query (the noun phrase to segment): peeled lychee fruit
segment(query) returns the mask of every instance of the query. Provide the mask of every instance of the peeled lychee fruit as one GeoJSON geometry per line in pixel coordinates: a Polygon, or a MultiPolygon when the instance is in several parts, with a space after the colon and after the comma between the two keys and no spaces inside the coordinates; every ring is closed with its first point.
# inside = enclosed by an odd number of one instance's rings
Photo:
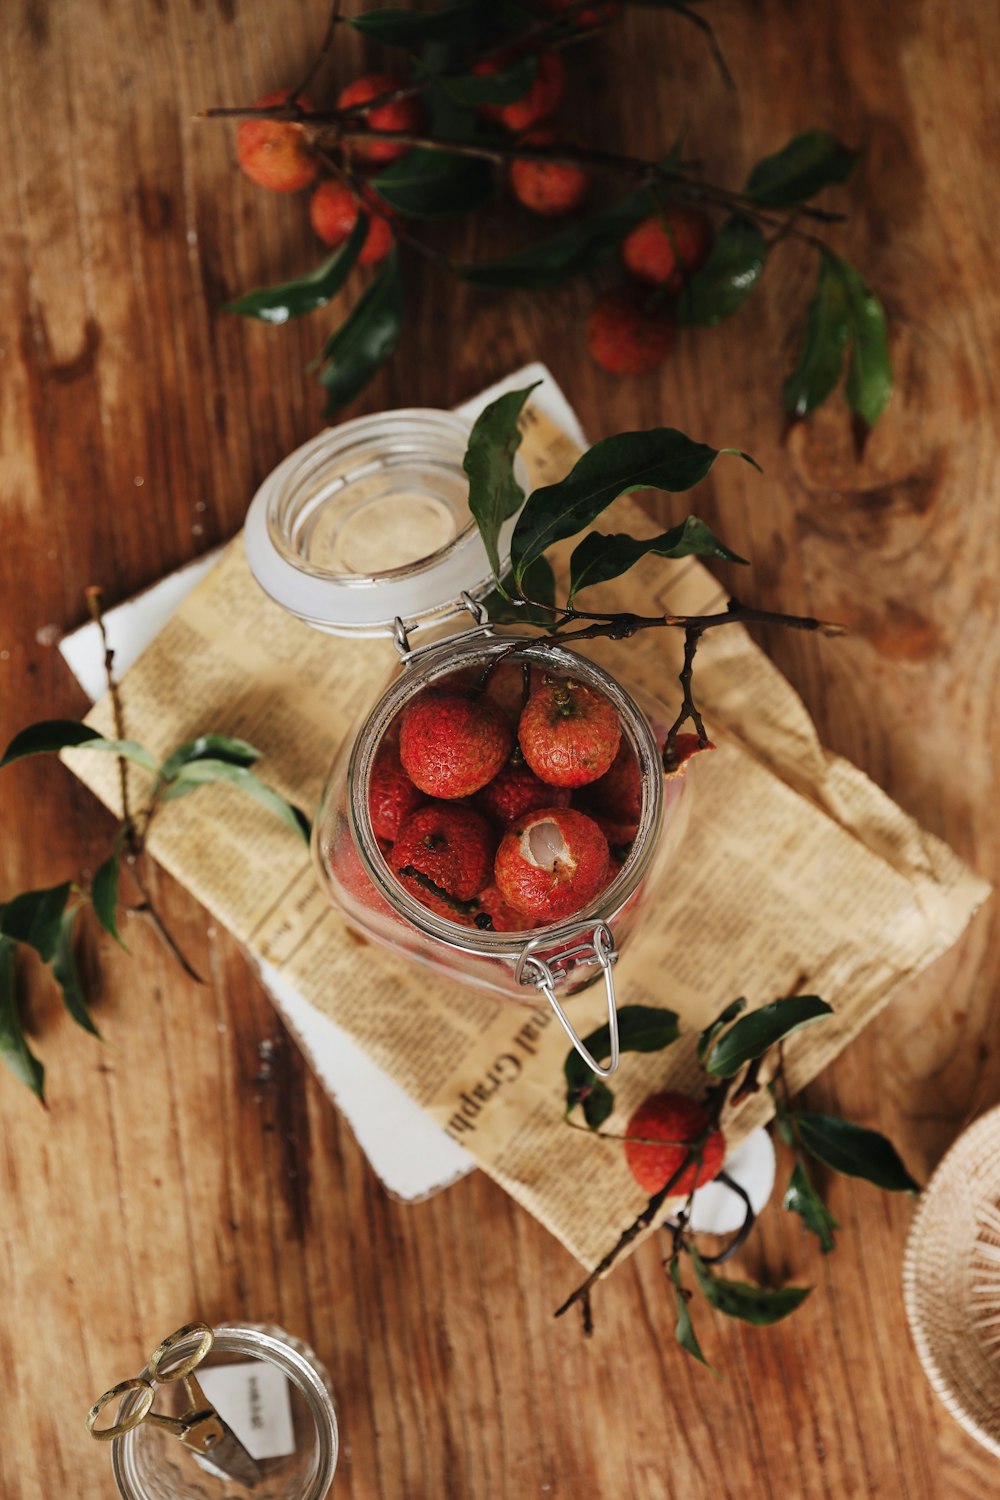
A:
{"type": "Polygon", "coordinates": [[[401,764],[414,784],[429,795],[447,799],[466,797],[477,791],[495,776],[508,759],[513,743],[513,733],[509,720],[488,702],[455,695],[431,693],[420,698],[403,712],[399,742],[401,764]]]}
{"type": "MultiPolygon", "coordinates": [[[[257,185],[276,192],[295,192],[308,186],[315,180],[320,163],[309,147],[303,126],[295,122],[266,119],[246,119],[239,127],[236,138],[237,162],[245,175],[257,185]]],[[[286,103],[294,91],[287,89],[266,94],[254,102],[253,108],[266,108],[286,103]]],[[[304,111],[313,112],[316,107],[303,96],[297,101],[304,111]]]]}
{"type": "MultiPolygon", "coordinates": [[[[651,1196],[664,1188],[681,1165],[689,1147],[704,1137],[709,1126],[709,1117],[701,1104],[680,1092],[666,1091],[648,1097],[633,1113],[626,1130],[625,1152],[628,1165],[639,1186],[651,1196]]],[[[725,1158],[725,1140],[722,1131],[714,1127],[700,1145],[701,1163],[691,1162],[671,1191],[671,1195],[684,1195],[715,1178],[721,1169],[725,1158]]]]}
{"type": "Polygon", "coordinates": [[[622,257],[627,270],[639,280],[676,292],[680,291],[684,278],[699,269],[707,260],[713,244],[713,227],[710,219],[698,210],[684,207],[672,207],[649,217],[634,228],[625,239],[622,246],[622,257]]]}
{"type": "MultiPolygon", "coordinates": [[[[371,130],[420,134],[424,125],[424,112],[420,103],[414,96],[382,104],[360,116],[371,130]]],[[[402,80],[389,74],[375,73],[360,77],[342,91],[337,98],[337,109],[349,110],[366,104],[372,100],[395,92],[405,86],[402,80]]],[[[350,144],[355,157],[366,164],[381,165],[397,160],[411,148],[408,144],[384,140],[363,141],[351,140],[350,144]]]]}
{"type": "Polygon", "coordinates": [[[598,299],[587,318],[587,348],[595,362],[610,373],[618,375],[639,375],[651,372],[665,359],[674,343],[675,331],[672,315],[665,306],[650,307],[630,289],[624,288],[609,292],[598,299]]]}
{"type": "MultiPolygon", "coordinates": [[[[518,158],[510,165],[509,180],[513,195],[529,210],[542,216],[558,216],[578,208],[584,201],[589,191],[590,181],[589,174],[578,166],[565,162],[518,158]]],[[[547,128],[540,128],[525,134],[524,143],[541,146],[555,144],[555,132],[547,128]]]]}
{"type": "Polygon", "coordinates": [[[365,265],[379,263],[389,252],[395,240],[387,216],[376,205],[377,201],[374,193],[366,193],[363,204],[349,188],[333,181],[324,181],[315,189],[310,202],[310,221],[318,237],[328,246],[335,247],[347,241],[356,226],[361,206],[368,216],[368,230],[358,257],[358,264],[365,265]]]}
{"type": "Polygon", "coordinates": [[[573,809],[550,807],[517,819],[501,840],[494,866],[496,884],[505,902],[528,916],[548,922],[571,916],[587,905],[606,883],[609,860],[607,840],[590,817],[573,809]]]}
{"type": "Polygon", "coordinates": [[[476,805],[489,816],[505,828],[515,819],[529,812],[552,806],[564,807],[569,804],[571,792],[567,789],[559,789],[541,781],[527,765],[508,762],[490,782],[476,794],[476,805]]]}
{"type": "MultiPolygon", "coordinates": [[[[512,133],[518,134],[530,130],[553,114],[561,100],[565,85],[565,66],[559,53],[550,51],[539,53],[536,73],[526,93],[519,99],[507,105],[482,105],[479,112],[485,119],[503,126],[512,133]]],[[[480,76],[491,75],[504,70],[511,63],[509,58],[483,58],[472,67],[473,74],[480,76]]]]}
{"type": "Polygon", "coordinates": [[[405,822],[392,849],[390,864],[402,884],[419,901],[438,914],[470,926],[476,911],[475,899],[491,880],[496,837],[487,820],[473,808],[436,803],[420,809],[405,822]]]}
{"type": "Polygon", "coordinates": [[[392,841],[397,837],[401,826],[426,800],[426,796],[412,782],[404,770],[400,761],[398,744],[384,739],[376,752],[369,780],[369,815],[373,831],[377,838],[392,841]]]}
{"type": "Polygon", "coordinates": [[[595,689],[572,679],[545,676],[529,698],[519,720],[518,737],[526,762],[540,779],[552,785],[573,788],[592,782],[605,774],[613,763],[620,743],[621,727],[616,709],[606,697],[595,689]]]}

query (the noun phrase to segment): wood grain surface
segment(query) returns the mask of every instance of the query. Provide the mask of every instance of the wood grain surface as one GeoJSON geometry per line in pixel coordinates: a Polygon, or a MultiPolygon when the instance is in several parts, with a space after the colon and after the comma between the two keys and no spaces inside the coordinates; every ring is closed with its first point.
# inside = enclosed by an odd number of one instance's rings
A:
{"type": "MultiPolygon", "coordinates": [[[[131,957],[90,934],[82,954],[105,1046],[78,1032],[33,964],[22,966],[30,1033],[48,1069],[49,1112],[0,1074],[0,1492],[5,1500],[96,1500],[113,1492],[108,1453],[86,1438],[82,1416],[98,1391],[138,1367],[165,1331],[193,1317],[275,1320],[309,1340],[333,1373],[345,1444],[334,1492],[346,1500],[496,1500],[597,1495],[624,1500],[848,1500],[979,1500],[997,1492],[998,1467],[940,1408],[921,1372],[905,1324],[899,1274],[911,1205],[842,1179],[827,1185],[841,1246],[825,1261],[788,1215],[771,1212],[741,1263],[745,1274],[816,1285],[803,1311],[771,1332],[699,1319],[707,1355],[728,1377],[716,1382],[677,1351],[658,1247],[647,1244],[595,1297],[596,1337],[550,1315],[577,1269],[552,1239],[480,1173],[419,1207],[391,1202],[282,1029],[236,948],[181,889],[160,876],[155,893],[207,984],[190,984],[136,918],[126,928],[131,957]]],[[[657,376],[619,383],[588,364],[581,330],[592,284],[529,297],[464,290],[419,261],[406,268],[412,313],[399,355],[350,413],[399,404],[450,404],[528,359],[546,359],[594,436],[661,422],[756,453],[767,479],[730,464],[702,487],[697,508],[755,567],[742,593],[760,604],[844,618],[854,631],[843,643],[780,635],[765,642],[809,704],[826,744],[852,758],[983,873],[998,877],[998,301],[996,267],[999,11],[983,1],[713,0],[711,10],[739,88],[725,91],[696,32],[675,16],[630,8],[608,40],[575,53],[570,117],[583,140],[656,154],[685,126],[688,147],[716,180],[737,184],[750,163],[801,128],[823,123],[865,150],[855,182],[837,194],[851,220],[835,239],[867,273],[888,307],[899,391],[860,462],[839,401],[787,437],[778,399],[812,276],[809,257],[782,246],[759,294],[730,326],[687,334],[657,376]]],[[[260,478],[321,423],[318,399],[302,368],[322,337],[325,315],[276,331],[220,314],[224,299],[311,262],[306,201],[261,194],[234,171],[231,129],[191,121],[206,103],[240,103],[299,77],[324,27],[326,0],[8,0],[0,12],[0,445],[2,449],[0,737],[35,719],[84,711],[53,641],[84,617],[83,588],[96,580],[115,602],[235,532],[260,478]]],[[[918,1175],[927,1174],[964,1123],[1000,1098],[995,917],[988,907],[955,950],[893,1004],[809,1094],[891,1134],[918,1175]]],[[[104,857],[111,821],[57,763],[37,759],[5,773],[0,795],[2,894],[58,881],[104,857]]],[[[511,208],[438,241],[482,255],[535,231],[511,208]]],[[[345,42],[327,76],[348,79],[363,53],[345,42]]]]}

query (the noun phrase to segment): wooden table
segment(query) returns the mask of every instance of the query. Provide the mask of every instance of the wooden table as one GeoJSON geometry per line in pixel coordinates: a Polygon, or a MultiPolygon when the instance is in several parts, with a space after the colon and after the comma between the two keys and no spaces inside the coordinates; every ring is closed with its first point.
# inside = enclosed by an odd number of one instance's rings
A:
{"type": "MultiPolygon", "coordinates": [[[[24,966],[27,1021],[48,1070],[48,1115],[7,1074],[1,1075],[0,1492],[8,1500],[110,1496],[109,1454],[86,1439],[81,1418],[96,1392],[137,1366],[165,1331],[195,1315],[276,1320],[310,1340],[334,1376],[345,1442],[336,1495],[414,1500],[563,1497],[981,1500],[997,1486],[997,1466],[943,1412],[922,1375],[904,1322],[899,1265],[912,1206],[859,1183],[830,1182],[829,1203],[844,1227],[837,1254],[824,1261],[786,1214],[767,1216],[743,1271],[816,1284],[807,1307],[773,1332],[703,1322],[706,1353],[729,1377],[716,1383],[677,1351],[657,1246],[647,1245],[599,1291],[595,1339],[550,1314],[577,1271],[559,1245],[480,1173],[419,1207],[391,1202],[284,1032],[238,951],[183,891],[159,877],[155,895],[207,983],[189,983],[137,918],[126,927],[131,957],[88,932],[82,956],[106,1046],[83,1037],[31,963],[24,966]]],[[[659,376],[620,384],[588,364],[581,322],[594,290],[584,282],[537,298],[465,291],[418,261],[407,268],[413,314],[399,355],[351,412],[402,404],[449,404],[529,358],[546,358],[594,435],[664,422],[758,455],[766,480],[729,464],[700,491],[698,509],[752,563],[756,602],[846,619],[854,634],[841,644],[781,635],[766,643],[808,702],[827,744],[863,765],[901,803],[987,875],[998,875],[997,403],[997,11],[980,0],[717,4],[710,8],[740,87],[725,91],[696,32],[674,16],[631,10],[609,41],[576,54],[575,108],[581,136],[654,154],[686,123],[688,147],[714,179],[737,184],[748,164],[800,128],[824,123],[865,148],[840,241],[886,299],[900,391],[859,462],[839,401],[786,438],[778,394],[812,276],[808,255],[782,246],[758,296],[733,325],[687,336],[659,376]]],[[[3,7],[0,199],[3,507],[0,733],[85,707],[52,643],[84,616],[83,587],[96,580],[117,601],[235,532],[261,476],[319,425],[318,397],[303,371],[328,319],[273,331],[219,314],[228,296],[299,269],[313,256],[304,202],[258,193],[234,171],[229,127],[191,123],[201,105],[243,102],[299,76],[324,26],[325,0],[274,8],[263,0],[25,1],[3,7]]],[[[1000,1098],[996,1016],[998,951],[988,911],[950,955],[896,1001],[809,1094],[893,1135],[918,1174],[928,1173],[964,1123],[1000,1098]]],[[[32,761],[5,774],[2,791],[3,893],[54,882],[103,857],[111,822],[55,762],[32,761]]],[[[512,213],[500,226],[456,230],[450,243],[480,253],[534,228],[512,213]]]]}

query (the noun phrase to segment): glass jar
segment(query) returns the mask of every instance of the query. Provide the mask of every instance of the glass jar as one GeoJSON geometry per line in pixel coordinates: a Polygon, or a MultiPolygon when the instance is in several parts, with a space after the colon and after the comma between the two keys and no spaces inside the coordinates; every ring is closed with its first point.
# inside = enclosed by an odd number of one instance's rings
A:
{"type": "MultiPolygon", "coordinates": [[[[618,1067],[618,1045],[613,966],[656,876],[683,832],[684,777],[664,780],[660,751],[669,711],[639,696],[588,658],[544,637],[502,633],[489,623],[482,602],[494,587],[490,564],[469,507],[463,460],[471,423],[449,412],[408,410],[359,419],[321,434],[285,460],[263,484],[248,513],[245,541],[250,568],[269,595],[300,618],[334,635],[392,636],[402,664],[362,723],[348,734],[334,760],[315,822],[313,849],[325,890],[350,923],[364,935],[451,976],[533,1005],[545,997],[571,1040],[594,1071],[605,1077],[618,1067]],[[506,659],[593,687],[613,704],[640,776],[641,812],[627,854],[605,888],[569,919],[503,933],[464,925],[424,906],[398,880],[383,856],[368,814],[369,783],[377,749],[402,710],[418,696],[458,673],[472,680],[506,659]],[[604,980],[611,1040],[607,1067],[584,1051],[559,998],[604,980]],[[410,638],[418,626],[423,636],[465,612],[467,627],[415,650],[410,638]]],[[[502,529],[498,553],[505,568],[516,516],[502,529]]]]}

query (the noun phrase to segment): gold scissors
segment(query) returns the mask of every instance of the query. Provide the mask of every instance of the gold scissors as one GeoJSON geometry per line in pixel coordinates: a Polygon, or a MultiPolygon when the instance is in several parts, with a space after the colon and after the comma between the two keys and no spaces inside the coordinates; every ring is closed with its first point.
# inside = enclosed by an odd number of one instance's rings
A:
{"type": "Polygon", "coordinates": [[[91,1436],[101,1442],[120,1437],[145,1421],[171,1433],[216,1471],[248,1487],[254,1487],[261,1478],[261,1471],[247,1449],[211,1404],[193,1373],[210,1351],[215,1341],[214,1329],[199,1321],[178,1329],[157,1347],[141,1375],[121,1382],[102,1394],[88,1412],[86,1424],[91,1436]],[[188,1402],[188,1408],[177,1418],[153,1412],[154,1384],[168,1384],[182,1381],[188,1402]],[[97,1429],[96,1422],[104,1408],[130,1391],[143,1392],[133,1410],[108,1427],[97,1429]],[[165,1371],[162,1366],[175,1349],[194,1335],[200,1335],[195,1351],[165,1371]]]}

